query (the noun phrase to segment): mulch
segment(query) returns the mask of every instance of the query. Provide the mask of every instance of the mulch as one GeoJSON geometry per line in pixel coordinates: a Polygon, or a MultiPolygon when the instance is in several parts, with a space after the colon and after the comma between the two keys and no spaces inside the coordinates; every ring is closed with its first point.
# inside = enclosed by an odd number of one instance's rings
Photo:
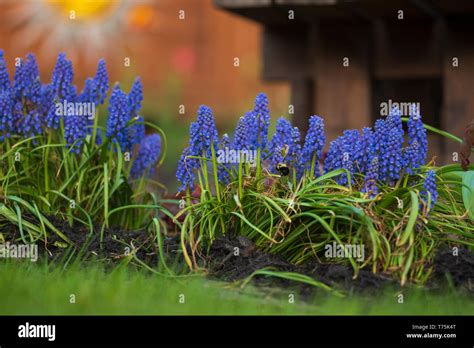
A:
{"type": "MultiPolygon", "coordinates": [[[[242,236],[228,235],[216,239],[210,248],[209,253],[200,260],[201,265],[207,269],[210,278],[231,282],[245,279],[257,270],[269,267],[281,271],[302,273],[332,287],[350,292],[376,293],[386,287],[399,287],[398,283],[388,275],[380,273],[376,274],[367,269],[361,269],[355,279],[351,265],[331,263],[323,263],[316,258],[298,266],[289,263],[280,256],[263,252],[255,247],[250,240],[242,236]],[[234,256],[235,248],[239,249],[239,256],[234,256]]],[[[155,237],[142,230],[130,231],[112,227],[104,230],[104,240],[100,243],[100,226],[90,235],[89,230],[83,226],[76,225],[72,227],[65,221],[50,216],[51,222],[72,241],[74,250],[81,252],[83,260],[95,259],[99,258],[113,264],[119,261],[134,248],[137,258],[154,268],[159,263],[158,252],[153,241],[155,237]]],[[[450,285],[474,294],[474,252],[461,247],[455,257],[451,248],[439,251],[434,261],[433,273],[426,286],[431,289],[443,289],[450,285]]],[[[58,236],[51,234],[48,238],[47,243],[39,242],[39,254],[51,260],[58,260],[72,249],[56,246],[54,242],[62,242],[58,236]]],[[[252,282],[258,286],[273,287],[294,287],[296,282],[274,277],[256,276],[252,282]]],[[[165,253],[169,258],[176,259],[180,253],[180,245],[179,234],[169,237],[164,237],[163,244],[165,253]]],[[[1,227],[2,234],[11,242],[16,240],[20,237],[18,229],[13,224],[1,227]]],[[[310,296],[315,289],[312,285],[296,284],[302,294],[310,296]]]]}

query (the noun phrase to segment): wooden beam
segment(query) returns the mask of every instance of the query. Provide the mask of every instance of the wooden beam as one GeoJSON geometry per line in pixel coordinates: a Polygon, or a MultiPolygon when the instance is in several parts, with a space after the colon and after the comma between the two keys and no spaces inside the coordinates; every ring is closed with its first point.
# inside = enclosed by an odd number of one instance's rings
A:
{"type": "Polygon", "coordinates": [[[230,9],[246,8],[253,7],[271,6],[272,4],[272,0],[214,0],[214,3],[216,6],[223,7],[230,9]]]}
{"type": "Polygon", "coordinates": [[[312,59],[308,53],[309,42],[308,44],[308,31],[306,26],[296,26],[288,27],[266,27],[263,34],[263,78],[267,80],[273,80],[301,78],[308,77],[312,59]]]}
{"type": "Polygon", "coordinates": [[[275,0],[276,5],[290,5],[319,6],[332,6],[342,2],[339,0],[275,0]]]}
{"type": "Polygon", "coordinates": [[[300,129],[302,138],[306,134],[308,126],[308,119],[314,112],[314,103],[313,99],[315,94],[314,91],[314,84],[312,78],[301,78],[299,79],[295,79],[291,81],[291,103],[294,108],[293,125],[298,127],[300,129]]]}
{"type": "Polygon", "coordinates": [[[429,19],[422,21],[407,21],[403,24],[396,22],[378,20],[374,26],[375,43],[374,77],[380,79],[425,78],[436,78],[441,76],[442,72],[442,62],[441,33],[437,30],[436,23],[429,19]]]}
{"type": "Polygon", "coordinates": [[[437,11],[432,5],[428,3],[423,0],[409,0],[423,12],[427,14],[431,17],[436,20],[442,19],[443,18],[442,14],[437,11]]]}

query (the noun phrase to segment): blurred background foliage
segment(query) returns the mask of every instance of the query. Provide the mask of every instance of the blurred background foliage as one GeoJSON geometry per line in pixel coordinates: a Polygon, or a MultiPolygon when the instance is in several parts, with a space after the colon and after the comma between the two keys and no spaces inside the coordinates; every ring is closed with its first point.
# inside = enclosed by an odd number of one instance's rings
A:
{"type": "MultiPolygon", "coordinates": [[[[238,118],[253,107],[254,96],[259,92],[265,92],[269,97],[271,114],[275,117],[288,114],[289,88],[286,83],[263,83],[260,78],[261,62],[260,40],[261,26],[215,9],[211,0],[26,0],[21,1],[3,0],[0,4],[0,48],[4,49],[10,75],[14,75],[15,59],[31,52],[35,54],[42,69],[41,81],[46,82],[50,80],[58,52],[65,52],[74,64],[76,85],[81,89],[85,78],[94,74],[96,62],[101,58],[106,59],[112,85],[118,80],[125,91],[129,90],[136,75],[140,76],[144,86],[144,102],[142,114],[146,120],[155,122],[167,133],[169,143],[167,159],[158,174],[158,179],[169,186],[170,193],[174,193],[177,186],[174,173],[182,149],[186,146],[189,123],[195,118],[198,105],[205,104],[210,106],[214,111],[219,132],[229,132],[238,118]],[[180,104],[185,106],[184,114],[179,113],[180,104]],[[239,67],[234,66],[234,58],[239,58],[239,67]]],[[[105,123],[105,110],[100,111],[101,122],[105,123]]]]}

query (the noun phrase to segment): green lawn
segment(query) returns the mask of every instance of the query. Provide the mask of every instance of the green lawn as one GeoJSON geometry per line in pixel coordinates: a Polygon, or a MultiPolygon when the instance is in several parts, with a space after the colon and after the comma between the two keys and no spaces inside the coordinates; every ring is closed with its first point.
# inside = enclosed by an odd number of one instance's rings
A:
{"type": "Polygon", "coordinates": [[[396,314],[437,315],[474,314],[474,299],[462,296],[453,292],[435,295],[422,290],[404,290],[404,304],[398,304],[397,291],[387,291],[377,296],[347,296],[343,298],[321,293],[308,300],[304,301],[297,292],[287,289],[279,290],[275,289],[257,290],[249,286],[242,290],[237,286],[209,280],[201,276],[190,276],[173,278],[122,268],[106,272],[96,265],[81,269],[73,268],[64,271],[58,268],[52,269],[38,263],[2,262],[0,264],[0,314],[7,315],[108,315],[213,315],[257,315],[261,314],[274,315],[280,314],[329,315],[385,315],[396,314]],[[288,298],[291,293],[295,294],[294,304],[289,303],[288,298]],[[75,303],[70,303],[72,293],[75,297],[75,303]],[[184,295],[184,303],[180,303],[180,295],[184,295]]]}

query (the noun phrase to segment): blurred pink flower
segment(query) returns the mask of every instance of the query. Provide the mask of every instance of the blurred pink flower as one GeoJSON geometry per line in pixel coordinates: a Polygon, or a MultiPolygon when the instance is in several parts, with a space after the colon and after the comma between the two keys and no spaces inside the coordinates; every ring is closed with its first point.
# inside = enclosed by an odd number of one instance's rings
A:
{"type": "Polygon", "coordinates": [[[183,47],[177,48],[174,52],[172,56],[172,63],[175,70],[181,73],[188,73],[194,70],[196,61],[196,54],[194,49],[188,46],[189,47],[183,47]]]}

